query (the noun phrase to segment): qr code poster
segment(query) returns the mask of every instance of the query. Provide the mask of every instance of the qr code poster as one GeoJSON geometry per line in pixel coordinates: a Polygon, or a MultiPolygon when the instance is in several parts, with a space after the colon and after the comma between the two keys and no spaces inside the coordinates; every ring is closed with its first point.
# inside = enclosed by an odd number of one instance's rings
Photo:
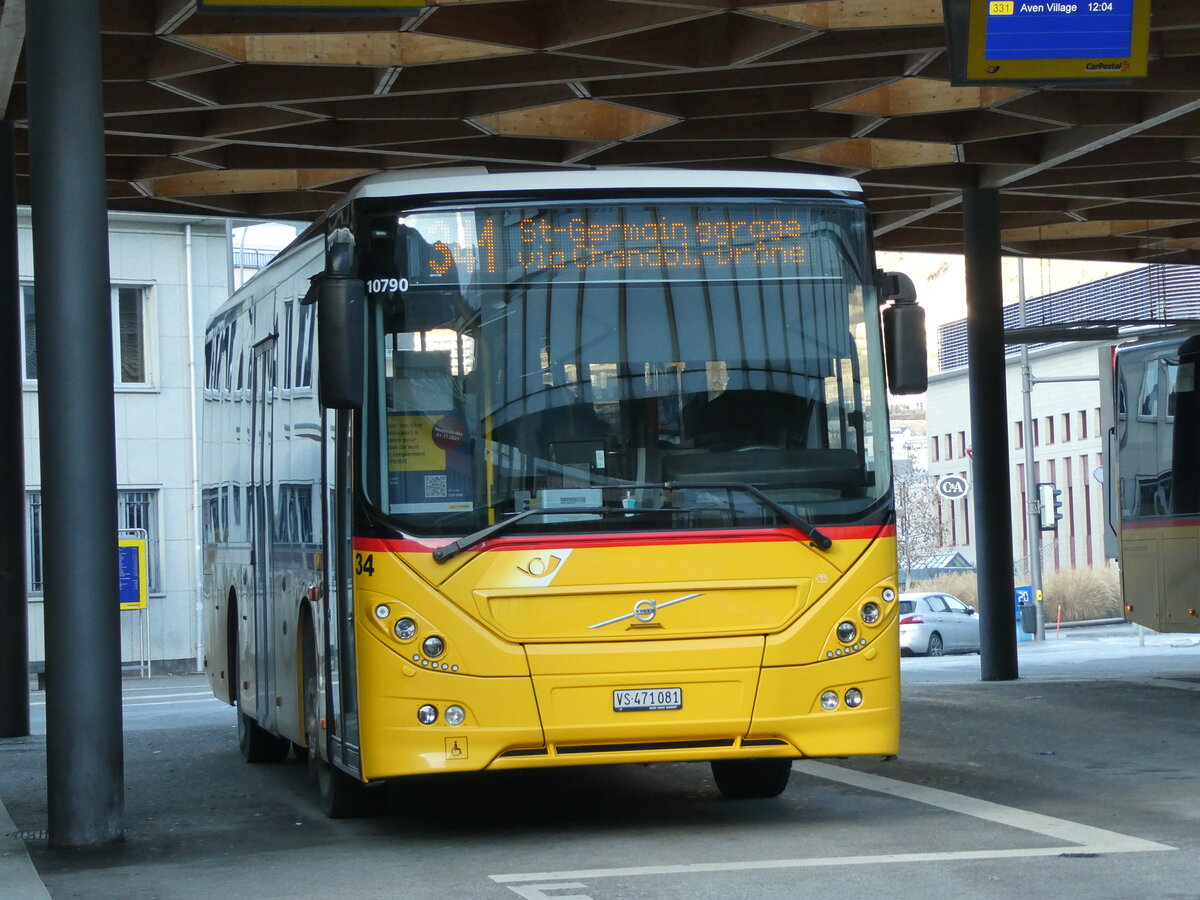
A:
{"type": "Polygon", "coordinates": [[[471,442],[461,417],[453,413],[434,412],[419,414],[406,412],[389,414],[387,436],[389,507],[392,512],[409,513],[468,511],[472,509],[471,442]]]}
{"type": "Polygon", "coordinates": [[[448,480],[446,475],[425,475],[425,489],[424,493],[427,498],[445,498],[447,495],[448,480]]]}

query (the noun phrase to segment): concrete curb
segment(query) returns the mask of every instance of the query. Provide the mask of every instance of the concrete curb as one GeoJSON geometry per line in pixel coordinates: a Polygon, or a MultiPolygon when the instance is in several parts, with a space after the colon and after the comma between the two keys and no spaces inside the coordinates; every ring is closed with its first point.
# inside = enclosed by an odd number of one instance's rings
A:
{"type": "Polygon", "coordinates": [[[47,900],[51,897],[31,861],[26,847],[14,823],[0,801],[0,892],[6,898],[13,900],[47,900]]]}

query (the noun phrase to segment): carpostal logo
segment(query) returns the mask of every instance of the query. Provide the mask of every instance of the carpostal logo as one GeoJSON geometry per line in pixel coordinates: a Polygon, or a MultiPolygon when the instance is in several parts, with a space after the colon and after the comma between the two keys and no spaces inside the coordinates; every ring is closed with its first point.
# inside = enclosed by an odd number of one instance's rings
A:
{"type": "Polygon", "coordinates": [[[1085,67],[1085,71],[1124,71],[1129,69],[1130,65],[1128,61],[1115,62],[1101,61],[1093,61],[1087,63],[1085,67]]]}

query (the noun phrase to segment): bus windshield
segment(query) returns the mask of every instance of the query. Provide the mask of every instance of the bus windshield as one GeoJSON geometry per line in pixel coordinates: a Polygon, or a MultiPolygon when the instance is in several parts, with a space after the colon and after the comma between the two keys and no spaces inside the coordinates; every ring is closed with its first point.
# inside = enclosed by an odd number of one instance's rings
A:
{"type": "Polygon", "coordinates": [[[359,251],[371,310],[368,399],[364,411],[364,487],[374,507],[404,532],[419,535],[465,534],[531,510],[513,529],[528,532],[760,527],[784,524],[772,502],[814,524],[851,523],[884,509],[890,462],[878,314],[871,290],[866,210],[857,202],[833,197],[808,199],[510,206],[381,211],[368,218],[359,251]]]}

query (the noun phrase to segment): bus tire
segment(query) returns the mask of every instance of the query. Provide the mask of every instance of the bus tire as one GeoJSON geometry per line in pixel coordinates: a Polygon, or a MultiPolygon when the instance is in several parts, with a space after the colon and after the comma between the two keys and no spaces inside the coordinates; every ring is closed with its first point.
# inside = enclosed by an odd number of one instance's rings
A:
{"type": "Polygon", "coordinates": [[[327,817],[335,819],[356,818],[371,815],[375,812],[374,798],[363,784],[335,767],[321,756],[321,715],[318,705],[319,690],[314,636],[310,625],[305,631],[302,655],[303,663],[304,721],[309,771],[317,780],[322,809],[327,817]]]}
{"type": "Polygon", "coordinates": [[[239,749],[244,759],[250,763],[277,763],[286,759],[290,746],[290,742],[271,733],[260,726],[256,720],[243,712],[240,703],[240,674],[236,657],[237,639],[235,631],[230,637],[229,644],[235,650],[229,665],[232,675],[233,695],[237,711],[237,725],[239,749]]]}
{"type": "Polygon", "coordinates": [[[788,785],[793,760],[786,758],[715,760],[711,762],[712,773],[718,788],[725,799],[758,799],[779,796],[788,785]]]}
{"type": "Polygon", "coordinates": [[[289,741],[272,734],[260,726],[256,720],[242,712],[239,707],[238,712],[238,732],[239,748],[245,760],[250,763],[278,763],[286,759],[291,746],[289,741]]]}

